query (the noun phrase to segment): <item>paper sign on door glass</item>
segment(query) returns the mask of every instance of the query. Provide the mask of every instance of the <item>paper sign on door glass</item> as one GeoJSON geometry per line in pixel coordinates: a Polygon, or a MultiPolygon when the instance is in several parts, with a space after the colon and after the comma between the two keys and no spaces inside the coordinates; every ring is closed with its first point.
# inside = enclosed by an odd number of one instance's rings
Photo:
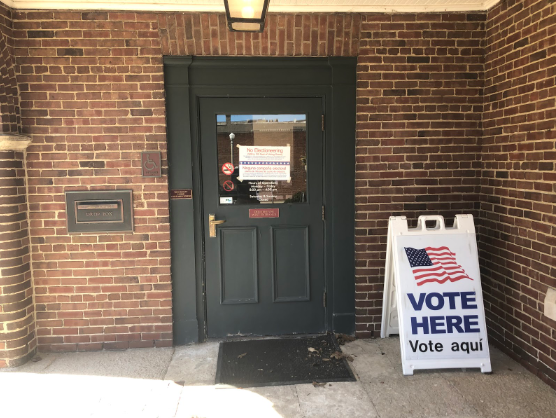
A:
{"type": "Polygon", "coordinates": [[[267,114],[225,115],[216,115],[218,164],[216,168],[218,172],[218,197],[232,198],[231,202],[227,200],[219,204],[247,205],[274,204],[307,204],[308,176],[307,117],[303,114],[267,114]]]}
{"type": "Polygon", "coordinates": [[[291,181],[290,170],[290,146],[239,146],[239,173],[238,180],[278,180],[291,181]]]}

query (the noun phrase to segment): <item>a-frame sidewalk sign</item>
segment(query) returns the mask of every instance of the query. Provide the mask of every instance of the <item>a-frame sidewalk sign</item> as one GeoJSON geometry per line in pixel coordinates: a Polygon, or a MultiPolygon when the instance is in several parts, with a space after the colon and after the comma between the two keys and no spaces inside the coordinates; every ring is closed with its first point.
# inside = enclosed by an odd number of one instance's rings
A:
{"type": "Polygon", "coordinates": [[[381,338],[385,338],[392,334],[399,334],[400,339],[403,375],[411,375],[418,369],[465,368],[480,368],[483,373],[491,373],[491,366],[485,319],[475,231],[472,215],[457,215],[452,227],[446,228],[443,216],[419,216],[417,228],[409,228],[406,216],[389,217],[381,338]],[[427,221],[436,223],[433,227],[427,227],[427,221]]]}

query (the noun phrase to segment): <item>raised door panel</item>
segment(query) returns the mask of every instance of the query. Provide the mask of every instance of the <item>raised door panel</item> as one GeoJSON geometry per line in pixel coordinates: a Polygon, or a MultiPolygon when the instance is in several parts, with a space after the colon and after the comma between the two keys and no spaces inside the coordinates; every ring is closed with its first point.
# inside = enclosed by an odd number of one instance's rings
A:
{"type": "Polygon", "coordinates": [[[219,259],[220,267],[220,277],[221,299],[221,304],[235,304],[258,303],[258,295],[257,240],[257,227],[234,227],[232,228],[220,228],[219,232],[220,242],[220,255],[219,259]]]}
{"type": "Polygon", "coordinates": [[[278,302],[306,301],[310,300],[309,244],[309,226],[275,226],[271,228],[272,248],[271,247],[272,259],[273,301],[278,302]]]}

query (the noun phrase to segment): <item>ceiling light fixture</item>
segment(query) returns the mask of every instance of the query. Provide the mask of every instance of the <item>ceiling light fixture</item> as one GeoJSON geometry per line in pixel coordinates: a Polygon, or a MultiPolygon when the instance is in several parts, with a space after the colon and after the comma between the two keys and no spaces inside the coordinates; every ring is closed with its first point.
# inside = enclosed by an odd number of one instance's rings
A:
{"type": "Polygon", "coordinates": [[[269,0],[224,0],[228,25],[230,31],[239,32],[263,32],[265,24],[265,20],[269,2],[269,0]]]}

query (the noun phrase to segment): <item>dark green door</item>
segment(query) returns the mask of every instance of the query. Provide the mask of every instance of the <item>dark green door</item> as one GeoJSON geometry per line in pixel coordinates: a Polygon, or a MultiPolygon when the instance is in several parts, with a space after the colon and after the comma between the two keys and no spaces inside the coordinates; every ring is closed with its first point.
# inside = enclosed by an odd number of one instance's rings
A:
{"type": "Polygon", "coordinates": [[[323,187],[323,143],[321,123],[322,100],[315,98],[201,98],[200,103],[204,238],[208,337],[218,337],[238,335],[268,335],[325,332],[323,247],[324,234],[322,217],[323,187]]]}

